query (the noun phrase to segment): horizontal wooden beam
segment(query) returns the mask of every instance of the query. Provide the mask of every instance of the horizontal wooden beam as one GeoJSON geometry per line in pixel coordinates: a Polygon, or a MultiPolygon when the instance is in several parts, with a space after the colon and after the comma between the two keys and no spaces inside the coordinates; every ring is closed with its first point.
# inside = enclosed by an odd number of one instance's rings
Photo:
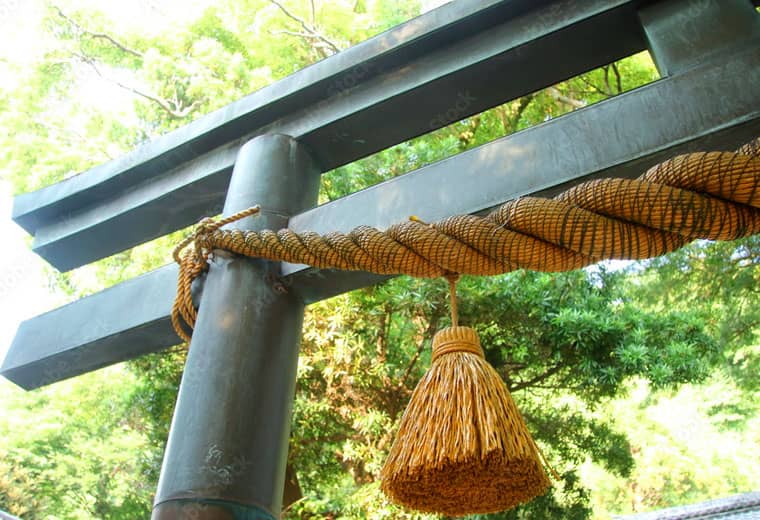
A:
{"type": "Polygon", "coordinates": [[[0,374],[25,389],[32,389],[168,347],[178,342],[168,319],[170,314],[176,285],[177,269],[175,265],[169,265],[43,314],[21,323],[0,370],[0,374]]]}
{"type": "Polygon", "coordinates": [[[294,137],[312,150],[324,172],[406,140],[644,49],[645,43],[636,8],[646,2],[631,0],[460,0],[430,12],[316,64],[149,143],[120,158],[46,188],[16,198],[12,218],[35,236],[32,249],[63,272],[195,223],[201,217],[219,213],[238,147],[250,138],[263,133],[283,133],[294,137]]]}
{"type": "MultiPolygon", "coordinates": [[[[760,49],[756,46],[594,105],[563,116],[290,218],[289,228],[299,231],[346,231],[361,224],[384,228],[413,214],[430,221],[455,214],[478,213],[516,197],[533,194],[549,196],[573,184],[599,176],[636,177],[650,166],[675,154],[695,150],[732,149],[760,133],[760,49]]],[[[168,318],[176,281],[176,267],[168,266],[22,323],[2,367],[0,373],[23,388],[33,388],[177,344],[168,318]]],[[[303,266],[283,265],[283,283],[309,303],[386,279],[365,273],[308,269],[303,266]]]]}

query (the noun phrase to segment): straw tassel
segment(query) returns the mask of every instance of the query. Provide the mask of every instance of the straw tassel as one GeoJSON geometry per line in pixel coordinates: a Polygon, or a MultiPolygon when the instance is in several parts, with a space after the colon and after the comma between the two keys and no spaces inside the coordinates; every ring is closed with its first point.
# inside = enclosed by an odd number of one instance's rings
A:
{"type": "MultiPolygon", "coordinates": [[[[502,511],[528,501],[546,491],[550,484],[539,457],[539,451],[502,379],[485,359],[477,334],[472,328],[457,326],[453,305],[454,326],[439,331],[434,338],[431,367],[418,385],[402,418],[396,439],[381,473],[381,488],[393,501],[418,511],[441,513],[454,516],[502,511]]],[[[452,280],[452,285],[452,299],[455,304],[452,280]]]]}

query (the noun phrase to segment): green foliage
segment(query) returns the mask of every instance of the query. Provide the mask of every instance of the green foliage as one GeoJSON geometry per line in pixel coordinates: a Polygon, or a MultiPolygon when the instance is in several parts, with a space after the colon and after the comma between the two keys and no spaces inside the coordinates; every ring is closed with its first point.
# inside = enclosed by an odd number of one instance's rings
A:
{"type": "Polygon", "coordinates": [[[609,513],[633,513],[688,503],[755,489],[759,483],[756,469],[760,461],[760,450],[754,440],[760,432],[757,410],[742,410],[741,427],[726,421],[736,408],[757,405],[748,402],[731,380],[716,374],[704,385],[686,385],[674,392],[653,392],[643,380],[629,382],[630,393],[624,398],[618,398],[605,405],[605,414],[617,417],[620,424],[630,424],[628,435],[632,455],[636,463],[630,477],[623,479],[592,465],[584,465],[581,470],[585,481],[597,491],[593,500],[595,518],[608,518],[609,513]]]}
{"type": "Polygon", "coordinates": [[[487,357],[495,366],[507,365],[511,373],[504,378],[513,389],[545,385],[574,391],[590,402],[616,394],[625,378],[637,375],[648,377],[657,387],[701,380],[718,357],[716,342],[705,333],[697,317],[685,311],[650,314],[634,306],[625,305],[626,297],[620,289],[621,274],[600,271],[593,275],[586,271],[552,274],[522,271],[499,278],[479,279],[462,286],[462,316],[481,330],[484,343],[493,346],[486,349],[487,357]]]}
{"type": "Polygon", "coordinates": [[[135,380],[118,367],[88,375],[27,394],[4,381],[0,387],[4,407],[10,419],[0,422],[0,509],[22,516],[25,520],[60,518],[131,519],[145,517],[150,510],[154,482],[144,478],[141,472],[141,455],[148,449],[147,440],[143,432],[146,422],[139,409],[132,406],[135,380]]]}
{"type": "Polygon", "coordinates": [[[741,240],[730,242],[718,242],[698,241],[671,254],[645,262],[642,270],[637,270],[636,277],[631,280],[637,288],[637,302],[651,308],[699,309],[705,322],[732,354],[740,347],[758,341],[758,324],[760,320],[760,308],[757,304],[760,299],[760,236],[756,235],[741,240]]]}

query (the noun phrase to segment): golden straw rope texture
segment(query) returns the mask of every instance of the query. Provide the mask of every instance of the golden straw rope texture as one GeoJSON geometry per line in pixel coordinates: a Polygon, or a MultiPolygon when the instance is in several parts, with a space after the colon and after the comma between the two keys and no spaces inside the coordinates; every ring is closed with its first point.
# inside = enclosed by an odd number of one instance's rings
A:
{"type": "Polygon", "coordinates": [[[191,281],[208,267],[208,255],[216,248],[242,255],[308,265],[324,269],[358,270],[381,274],[404,274],[419,277],[436,277],[453,274],[495,275],[522,268],[540,271],[563,271],[576,269],[604,259],[645,259],[672,251],[695,239],[729,240],[752,235],[760,231],[760,137],[734,152],[704,152],[681,155],[654,166],[636,180],[612,178],[581,183],[552,199],[525,197],[507,202],[485,217],[466,215],[453,216],[431,224],[414,219],[394,225],[384,231],[361,225],[346,233],[317,234],[312,232],[222,230],[220,226],[258,212],[258,206],[218,221],[203,219],[195,232],[176,248],[175,257],[180,266],[177,296],[172,313],[172,321],[176,331],[186,342],[190,339],[185,327],[192,329],[196,316],[190,293],[191,281]]]}

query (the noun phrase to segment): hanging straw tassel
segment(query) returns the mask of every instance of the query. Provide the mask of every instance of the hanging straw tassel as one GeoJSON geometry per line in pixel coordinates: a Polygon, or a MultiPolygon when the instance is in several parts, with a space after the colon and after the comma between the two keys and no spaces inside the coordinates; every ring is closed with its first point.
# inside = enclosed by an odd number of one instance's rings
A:
{"type": "Polygon", "coordinates": [[[457,326],[455,300],[452,281],[452,311],[454,326],[440,331],[434,337],[431,367],[418,385],[402,418],[396,439],[381,473],[381,489],[394,501],[404,506],[421,511],[440,513],[454,516],[502,511],[526,502],[546,491],[550,484],[539,457],[539,451],[502,379],[485,359],[477,334],[472,328],[457,326]]]}

